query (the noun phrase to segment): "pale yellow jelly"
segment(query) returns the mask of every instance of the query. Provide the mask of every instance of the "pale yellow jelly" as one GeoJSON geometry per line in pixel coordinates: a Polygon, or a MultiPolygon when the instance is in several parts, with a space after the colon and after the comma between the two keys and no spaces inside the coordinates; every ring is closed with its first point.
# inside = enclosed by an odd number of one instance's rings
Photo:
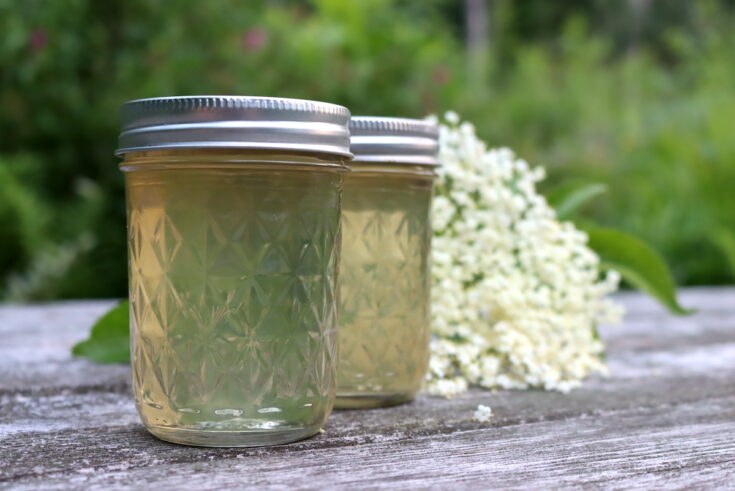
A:
{"type": "Polygon", "coordinates": [[[345,167],[316,158],[295,154],[225,150],[183,150],[126,154],[122,167],[127,181],[133,389],[137,406],[146,428],[160,438],[183,444],[222,446],[272,445],[296,440],[319,432],[332,408],[335,392],[336,356],[337,271],[339,258],[340,192],[345,167]]]}
{"type": "Polygon", "coordinates": [[[336,408],[374,407],[398,404],[411,400],[420,388],[427,368],[430,330],[429,257],[431,234],[429,214],[434,174],[431,167],[425,166],[353,163],[344,183],[343,200],[343,253],[340,275],[339,363],[336,408]]]}

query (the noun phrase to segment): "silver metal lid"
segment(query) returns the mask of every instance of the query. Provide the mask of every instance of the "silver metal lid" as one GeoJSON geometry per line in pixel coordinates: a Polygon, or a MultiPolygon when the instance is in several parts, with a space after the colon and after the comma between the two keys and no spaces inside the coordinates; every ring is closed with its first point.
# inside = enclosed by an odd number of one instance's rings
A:
{"type": "Polygon", "coordinates": [[[338,105],[322,102],[294,99],[242,96],[183,96],[134,100],[125,103],[121,109],[121,130],[117,155],[135,151],[170,149],[213,148],[237,148],[315,152],[351,157],[348,126],[350,115],[349,109],[338,105]]]}
{"type": "Polygon", "coordinates": [[[441,164],[438,159],[439,139],[439,128],[437,124],[424,120],[401,118],[356,116],[350,120],[351,148],[355,162],[372,162],[429,165],[436,166],[441,164]]]}

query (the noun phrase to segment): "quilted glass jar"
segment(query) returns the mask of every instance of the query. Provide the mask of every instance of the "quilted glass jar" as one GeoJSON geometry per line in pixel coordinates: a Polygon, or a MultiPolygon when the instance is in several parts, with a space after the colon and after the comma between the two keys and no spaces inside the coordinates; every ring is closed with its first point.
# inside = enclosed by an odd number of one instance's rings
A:
{"type": "Polygon", "coordinates": [[[429,216],[438,147],[438,127],[427,121],[393,118],[353,117],[350,125],[354,160],[350,165],[352,171],[346,176],[343,191],[343,248],[350,253],[342,258],[340,276],[339,364],[336,408],[358,408],[394,405],[412,400],[422,384],[428,363],[430,330],[430,263],[431,228],[429,216]]]}
{"type": "Polygon", "coordinates": [[[332,409],[335,391],[336,359],[336,282],[340,245],[340,194],[348,151],[348,110],[331,104],[270,98],[201,96],[133,101],[123,106],[123,131],[119,141],[127,194],[133,390],[137,407],[146,428],[157,437],[177,443],[210,446],[254,446],[279,444],[305,438],[318,432],[332,409]]]}

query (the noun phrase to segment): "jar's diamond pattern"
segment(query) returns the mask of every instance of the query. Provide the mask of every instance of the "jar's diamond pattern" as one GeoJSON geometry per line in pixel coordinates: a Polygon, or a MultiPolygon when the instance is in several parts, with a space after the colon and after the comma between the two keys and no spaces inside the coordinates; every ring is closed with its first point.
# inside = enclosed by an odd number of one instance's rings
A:
{"type": "Polygon", "coordinates": [[[310,424],[325,416],[333,398],[336,355],[336,269],[339,251],[339,175],[324,173],[320,178],[303,172],[284,173],[276,177],[256,173],[234,172],[227,176],[202,170],[170,172],[152,171],[128,173],[130,290],[132,302],[132,339],[134,392],[145,422],[152,425],[220,429],[245,429],[263,424],[277,425],[281,422],[310,424]]]}
{"type": "Polygon", "coordinates": [[[340,357],[338,375],[338,396],[412,393],[419,389],[425,370],[428,353],[429,319],[429,299],[428,257],[430,234],[428,207],[431,194],[431,183],[426,181],[421,184],[389,177],[368,179],[355,174],[346,181],[343,204],[343,251],[341,279],[340,357]]]}

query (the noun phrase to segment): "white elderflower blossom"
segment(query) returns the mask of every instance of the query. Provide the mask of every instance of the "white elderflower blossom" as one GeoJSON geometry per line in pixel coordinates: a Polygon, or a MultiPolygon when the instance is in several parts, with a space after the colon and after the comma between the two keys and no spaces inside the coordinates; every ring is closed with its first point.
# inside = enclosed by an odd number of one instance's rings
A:
{"type": "Polygon", "coordinates": [[[620,278],[616,272],[610,272],[601,279],[598,256],[586,246],[587,236],[568,222],[559,222],[554,211],[536,190],[536,183],[544,178],[543,168],[532,168],[508,149],[488,149],[469,123],[460,123],[457,114],[448,113],[440,135],[442,165],[432,212],[435,232],[433,247],[432,329],[434,334],[427,387],[429,393],[448,397],[465,391],[469,385],[510,389],[540,388],[566,392],[579,385],[581,380],[592,372],[605,370],[602,356],[604,347],[596,334],[596,324],[618,322],[623,310],[605,297],[616,290],[620,278]]]}
{"type": "Polygon", "coordinates": [[[477,408],[474,414],[473,420],[480,422],[489,422],[492,418],[494,416],[491,407],[480,404],[477,408]]]}

